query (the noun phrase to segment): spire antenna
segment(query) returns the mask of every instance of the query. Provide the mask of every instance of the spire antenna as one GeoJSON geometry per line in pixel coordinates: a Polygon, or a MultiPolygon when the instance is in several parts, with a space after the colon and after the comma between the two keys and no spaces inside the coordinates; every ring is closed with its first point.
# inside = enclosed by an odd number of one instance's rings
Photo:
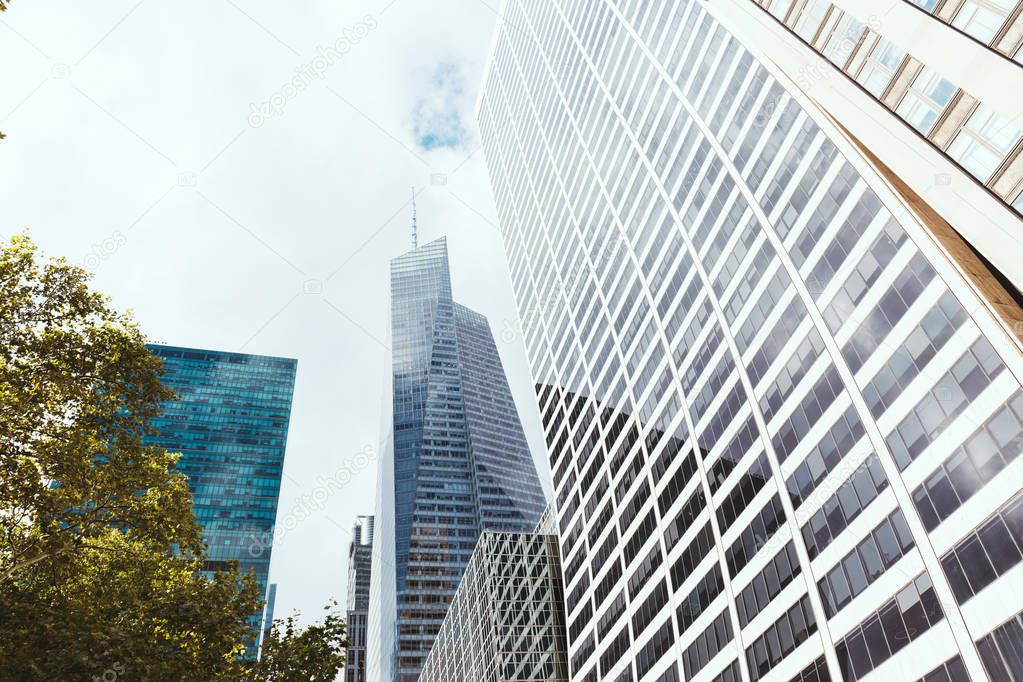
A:
{"type": "Polygon", "coordinates": [[[413,184],[412,188],[412,243],[413,249],[418,248],[417,220],[415,196],[415,189],[413,184]]]}

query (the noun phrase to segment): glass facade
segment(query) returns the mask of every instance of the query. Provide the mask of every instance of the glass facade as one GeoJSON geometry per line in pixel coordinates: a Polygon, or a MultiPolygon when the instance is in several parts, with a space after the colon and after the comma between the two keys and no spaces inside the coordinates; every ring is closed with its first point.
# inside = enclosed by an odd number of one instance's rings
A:
{"type": "Polygon", "coordinates": [[[446,240],[442,238],[402,255],[391,262],[391,343],[393,356],[392,419],[381,464],[379,528],[378,541],[383,545],[374,564],[374,582],[380,566],[380,587],[373,593],[383,595],[371,609],[391,610],[386,593],[393,592],[394,616],[383,615],[370,641],[379,634],[379,679],[415,682],[482,530],[520,531],[533,529],[545,506],[545,499],[487,319],[452,299],[446,240]]]}
{"type": "Polygon", "coordinates": [[[423,682],[569,682],[562,580],[557,536],[549,533],[512,533],[487,531],[482,534],[419,679],[423,682]]]}
{"type": "Polygon", "coordinates": [[[347,613],[347,634],[349,642],[345,667],[342,682],[366,682],[368,678],[366,672],[367,617],[369,609],[372,560],[372,548],[374,537],[374,518],[370,516],[359,516],[355,522],[352,532],[353,538],[349,546],[349,559],[347,613]]]}
{"type": "MultiPolygon", "coordinates": [[[[935,240],[922,219],[839,126],[842,111],[822,111],[753,44],[741,44],[731,33],[720,4],[693,0],[506,0],[479,104],[478,115],[553,471],[565,583],[570,664],[573,680],[892,680],[943,679],[965,669],[974,680],[1023,658],[1019,637],[986,638],[1023,609],[1020,536],[1014,515],[1023,475],[1019,404],[1023,366],[1019,345],[935,240]]],[[[932,77],[914,86],[921,97],[944,98],[932,77]]],[[[895,57],[878,53],[878,74],[895,57]]],[[[763,3],[781,14],[793,3],[763,3]]]]}
{"type": "MultiPolygon", "coordinates": [[[[176,393],[176,399],[165,403],[162,415],[154,421],[155,433],[150,440],[171,452],[181,452],[178,468],[188,477],[197,520],[203,528],[209,568],[218,569],[228,560],[238,561],[241,570],[255,573],[262,593],[266,595],[273,536],[297,365],[297,360],[218,351],[151,345],[150,350],[163,360],[164,372],[162,382],[176,393]]],[[[255,654],[262,614],[253,615],[253,637],[247,644],[250,656],[255,654]]]]}

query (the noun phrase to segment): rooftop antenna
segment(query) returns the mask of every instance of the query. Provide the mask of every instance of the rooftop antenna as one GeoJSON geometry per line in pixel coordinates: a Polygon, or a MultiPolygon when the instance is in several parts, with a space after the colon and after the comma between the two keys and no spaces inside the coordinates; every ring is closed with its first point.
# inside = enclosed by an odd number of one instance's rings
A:
{"type": "Polygon", "coordinates": [[[415,197],[415,189],[413,184],[412,188],[412,243],[413,249],[418,248],[417,225],[417,221],[415,197]]]}

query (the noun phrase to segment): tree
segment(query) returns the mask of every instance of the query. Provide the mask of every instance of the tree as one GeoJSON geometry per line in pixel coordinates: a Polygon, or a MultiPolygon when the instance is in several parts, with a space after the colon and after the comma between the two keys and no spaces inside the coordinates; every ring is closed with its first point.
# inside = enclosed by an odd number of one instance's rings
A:
{"type": "Polygon", "coordinates": [[[145,340],[131,316],[114,311],[105,297],[89,289],[87,272],[60,259],[38,264],[36,246],[22,233],[0,249],[0,679],[34,680],[109,679],[106,672],[125,670],[136,680],[239,679],[249,664],[239,659],[249,618],[261,605],[253,575],[239,576],[236,565],[209,578],[202,574],[203,546],[185,477],[176,468],[176,456],[146,443],[151,421],[172,393],[160,384],[161,363],[145,346],[145,340]]]}
{"type": "Polygon", "coordinates": [[[326,613],[322,619],[304,629],[299,629],[294,615],[282,620],[275,620],[270,630],[264,638],[261,657],[254,667],[252,678],[253,682],[310,682],[333,681],[345,663],[347,641],[345,620],[335,611],[337,603],[333,601],[323,608],[326,613]]]}

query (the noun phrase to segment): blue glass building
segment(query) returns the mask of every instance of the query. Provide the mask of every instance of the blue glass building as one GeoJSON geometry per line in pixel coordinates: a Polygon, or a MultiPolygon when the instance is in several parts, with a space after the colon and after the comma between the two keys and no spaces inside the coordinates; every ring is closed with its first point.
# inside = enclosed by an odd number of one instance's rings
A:
{"type": "Polygon", "coordinates": [[[374,550],[368,660],[370,679],[416,681],[482,530],[527,531],[533,529],[547,504],[489,325],[484,316],[453,302],[446,241],[442,238],[406,253],[391,262],[391,344],[393,357],[392,412],[385,434],[385,445],[380,462],[377,534],[374,550]]]}
{"type": "MultiPolygon", "coordinates": [[[[175,392],[176,399],[165,403],[163,413],[154,423],[156,431],[151,441],[172,452],[180,452],[179,468],[188,478],[197,519],[203,528],[207,551],[207,567],[214,571],[230,560],[238,561],[241,570],[255,573],[262,592],[266,596],[273,535],[297,365],[294,359],[156,345],[150,347],[164,361],[163,383],[175,392]]],[[[254,614],[252,639],[247,643],[250,654],[255,654],[262,614],[254,614]]]]}

